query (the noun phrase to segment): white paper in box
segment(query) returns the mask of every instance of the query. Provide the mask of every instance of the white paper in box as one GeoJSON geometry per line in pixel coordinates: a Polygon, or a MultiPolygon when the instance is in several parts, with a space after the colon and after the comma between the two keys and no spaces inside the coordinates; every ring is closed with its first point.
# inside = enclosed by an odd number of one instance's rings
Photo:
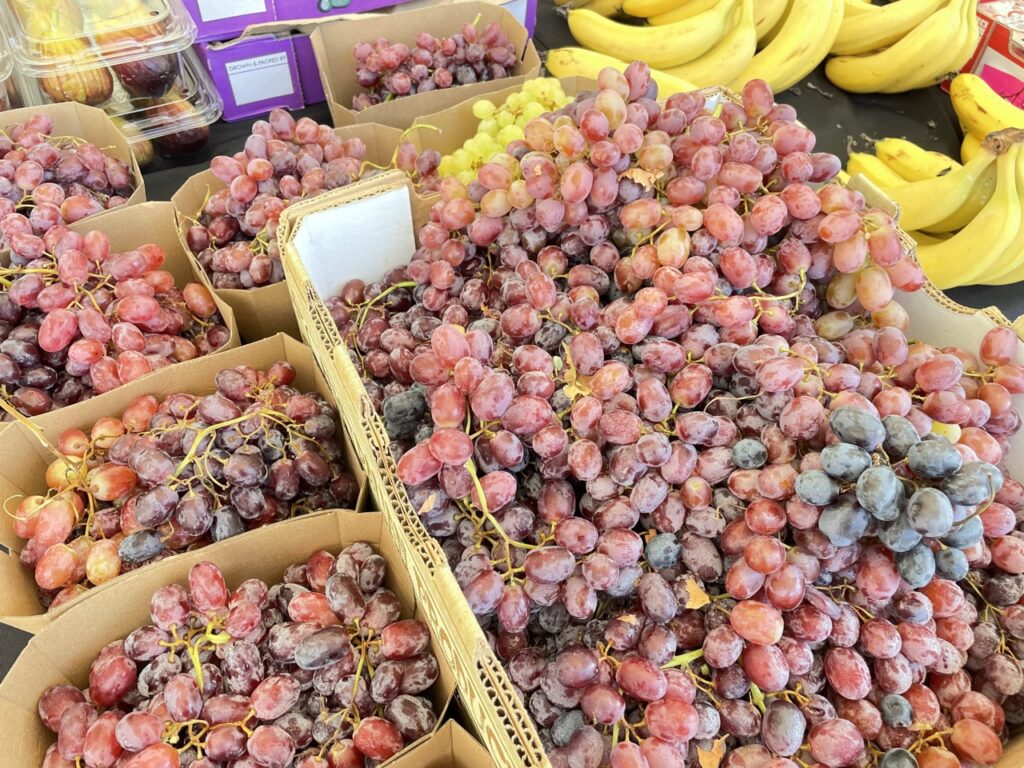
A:
{"type": "Polygon", "coordinates": [[[295,235],[294,245],[307,269],[314,287],[323,300],[338,295],[346,282],[357,277],[367,282],[378,280],[390,269],[408,264],[416,247],[412,223],[412,209],[408,189],[403,186],[341,206],[313,213],[304,218],[295,235]]]}

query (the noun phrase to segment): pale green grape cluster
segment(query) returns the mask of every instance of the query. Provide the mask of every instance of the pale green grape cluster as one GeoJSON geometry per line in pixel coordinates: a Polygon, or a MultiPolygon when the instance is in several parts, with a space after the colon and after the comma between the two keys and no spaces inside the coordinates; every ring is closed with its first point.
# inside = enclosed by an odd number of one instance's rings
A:
{"type": "Polygon", "coordinates": [[[462,147],[451,154],[443,157],[439,167],[439,174],[443,177],[454,176],[467,185],[475,179],[477,169],[495,155],[503,153],[507,145],[511,142],[523,139],[525,124],[545,113],[560,109],[572,100],[564,91],[559,80],[555,78],[535,78],[525,82],[521,90],[508,96],[500,107],[485,99],[477,100],[472,107],[473,116],[480,121],[475,135],[465,141],[462,147]]]}

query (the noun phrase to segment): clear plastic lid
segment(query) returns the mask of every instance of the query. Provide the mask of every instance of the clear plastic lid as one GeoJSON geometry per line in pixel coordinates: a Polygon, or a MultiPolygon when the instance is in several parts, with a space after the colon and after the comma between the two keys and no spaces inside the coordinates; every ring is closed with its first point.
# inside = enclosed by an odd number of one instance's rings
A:
{"type": "Polygon", "coordinates": [[[178,0],[0,0],[0,17],[15,60],[24,74],[40,77],[93,69],[100,66],[121,64],[156,55],[179,52],[191,46],[197,35],[196,26],[178,0]]]}
{"type": "Polygon", "coordinates": [[[208,74],[192,49],[184,51],[87,71],[47,77],[30,77],[17,70],[12,79],[21,106],[35,106],[68,101],[75,101],[102,108],[110,115],[131,123],[137,130],[137,140],[155,138],[212,124],[219,119],[223,108],[221,99],[208,74]]]}

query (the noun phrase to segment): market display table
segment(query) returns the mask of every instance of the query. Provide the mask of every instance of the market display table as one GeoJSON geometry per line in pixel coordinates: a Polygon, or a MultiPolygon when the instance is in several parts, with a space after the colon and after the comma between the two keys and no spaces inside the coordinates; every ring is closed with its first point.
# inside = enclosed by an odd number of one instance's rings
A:
{"type": "MultiPolygon", "coordinates": [[[[937,87],[896,95],[853,95],[839,90],[828,81],[821,66],[800,85],[778,95],[779,101],[791,104],[798,110],[800,119],[814,131],[819,141],[817,149],[835,153],[845,162],[848,151],[866,151],[873,140],[885,137],[904,137],[922,146],[959,158],[961,137],[948,95],[937,87]],[[866,126],[884,126],[869,133],[866,126]]],[[[234,123],[219,123],[211,127],[211,139],[203,151],[184,159],[185,164],[158,160],[145,175],[148,200],[168,200],[187,178],[208,168],[210,159],[219,154],[232,154],[240,148],[250,133],[251,120],[234,123]]],[[[1024,313],[1024,293],[1018,284],[997,287],[975,286],[956,289],[948,292],[955,301],[977,309],[995,305],[1011,320],[1024,313]]],[[[535,40],[539,51],[575,44],[562,17],[549,0],[540,0],[535,40]]],[[[5,675],[30,637],[26,633],[0,625],[0,676],[5,675]]],[[[322,123],[330,123],[329,111],[324,103],[300,112],[322,123]]]]}

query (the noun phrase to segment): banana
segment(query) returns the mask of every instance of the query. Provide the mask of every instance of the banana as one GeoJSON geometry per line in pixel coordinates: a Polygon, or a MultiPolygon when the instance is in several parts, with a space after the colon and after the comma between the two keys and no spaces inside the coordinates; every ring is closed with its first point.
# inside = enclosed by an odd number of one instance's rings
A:
{"type": "Polygon", "coordinates": [[[778,32],[768,45],[755,55],[743,72],[731,81],[730,87],[739,92],[747,81],[758,78],[765,80],[777,94],[794,85],[807,75],[824,59],[838,32],[843,18],[844,0],[791,0],[789,10],[778,32]]]}
{"type": "Polygon", "coordinates": [[[786,12],[788,0],[756,0],[754,10],[754,21],[758,42],[767,35],[778,23],[786,12]]]}
{"type": "Polygon", "coordinates": [[[605,17],[612,17],[622,13],[624,0],[590,0],[583,6],[588,10],[605,17]]]}
{"type": "Polygon", "coordinates": [[[982,140],[969,132],[965,134],[961,147],[961,158],[964,163],[968,162],[974,155],[980,146],[982,140]]]}
{"type": "Polygon", "coordinates": [[[953,79],[949,90],[953,107],[965,129],[978,139],[983,139],[990,133],[1007,127],[1024,128],[1024,112],[1012,104],[991,88],[986,82],[975,74],[963,73],[953,79]]]}
{"type": "Polygon", "coordinates": [[[887,192],[893,188],[905,185],[907,181],[877,157],[868,153],[850,152],[847,164],[847,170],[851,175],[858,174],[865,176],[877,186],[887,192]]]}
{"type": "Polygon", "coordinates": [[[917,243],[918,247],[929,245],[936,245],[941,243],[948,239],[948,236],[937,236],[918,231],[913,231],[906,233],[917,243]]]}
{"type": "MultiPolygon", "coordinates": [[[[627,63],[618,59],[581,48],[567,47],[549,50],[545,62],[545,67],[550,74],[557,77],[578,76],[596,80],[601,70],[606,67],[612,67],[621,71],[625,69],[627,63]]],[[[659,70],[651,69],[651,76],[658,86],[659,93],[663,98],[675,93],[696,91],[699,87],[692,83],[659,70]]]]}
{"type": "Polygon", "coordinates": [[[655,26],[661,26],[692,18],[709,10],[716,6],[722,0],[686,0],[681,4],[676,2],[676,7],[664,13],[647,17],[648,23],[655,26]]]}
{"type": "Polygon", "coordinates": [[[921,229],[931,234],[941,234],[954,232],[964,227],[979,214],[991,198],[995,190],[997,178],[995,163],[988,166],[973,186],[965,202],[951,215],[935,223],[921,229]]]}
{"type": "Polygon", "coordinates": [[[625,0],[623,8],[626,14],[635,17],[650,19],[656,17],[676,12],[688,11],[688,15],[679,18],[689,18],[711,8],[718,0],[625,0]]]}
{"type": "MultiPolygon", "coordinates": [[[[1016,237],[1004,252],[1004,260],[1007,264],[1006,268],[995,267],[995,274],[984,277],[981,282],[988,285],[1002,285],[1019,282],[1024,279],[1024,219],[1022,219],[1022,225],[1016,237]]],[[[1017,160],[1016,173],[1016,181],[1018,193],[1024,195],[1024,151],[1020,152],[1017,160]]],[[[1024,204],[1024,196],[1022,196],[1022,204],[1024,204]]]]}
{"type": "Polygon", "coordinates": [[[957,234],[940,244],[918,247],[918,259],[927,276],[940,289],[971,284],[984,279],[994,266],[1003,263],[1009,247],[1018,236],[1021,223],[1021,203],[1016,181],[1016,167],[1021,147],[1015,143],[997,159],[997,184],[995,194],[979,215],[957,234]]]}
{"type": "Polygon", "coordinates": [[[901,207],[900,225],[907,231],[926,228],[954,214],[968,199],[974,186],[986,168],[995,160],[996,150],[986,146],[970,161],[960,168],[940,177],[908,183],[889,190],[890,197],[901,207]]]}
{"type": "Polygon", "coordinates": [[[756,30],[754,25],[753,0],[740,0],[736,25],[712,49],[697,59],[677,67],[667,68],[667,73],[693,83],[700,87],[706,87],[728,82],[741,73],[753,57],[756,50],[756,30]]]}
{"type": "MultiPolygon", "coordinates": [[[[826,66],[826,75],[832,83],[847,91],[858,93],[892,93],[905,91],[935,82],[946,74],[964,47],[966,18],[969,7],[977,0],[955,0],[934,13],[889,47],[876,53],[859,56],[838,56],[829,60],[826,66]]],[[[976,17],[973,23],[974,35],[977,31],[976,17]]]]}
{"type": "Polygon", "coordinates": [[[959,162],[940,153],[927,151],[912,142],[898,138],[884,138],[875,143],[874,148],[876,156],[907,181],[916,181],[940,176],[962,166],[959,162]]]}
{"type": "Polygon", "coordinates": [[[879,6],[875,6],[866,0],[845,0],[845,9],[844,18],[869,13],[880,8],[879,6]]]}
{"type": "Polygon", "coordinates": [[[963,67],[975,52],[979,37],[979,27],[977,15],[977,7],[979,0],[971,0],[962,6],[960,27],[957,36],[952,43],[943,48],[947,53],[936,59],[935,65],[926,69],[917,77],[912,76],[900,84],[900,90],[909,90],[936,85],[957,72],[963,67]]]}
{"type": "Polygon", "coordinates": [[[865,53],[890,46],[896,42],[930,15],[946,4],[947,0],[899,0],[880,7],[874,12],[866,12],[849,16],[849,4],[838,36],[830,52],[837,55],[849,55],[865,53]]]}
{"type": "Polygon", "coordinates": [[[723,0],[711,9],[691,19],[656,27],[631,26],[613,21],[585,9],[575,9],[568,12],[568,25],[573,36],[583,47],[626,61],[639,58],[655,68],[678,66],[699,57],[713,47],[723,35],[735,4],[735,0],[723,0]]]}

